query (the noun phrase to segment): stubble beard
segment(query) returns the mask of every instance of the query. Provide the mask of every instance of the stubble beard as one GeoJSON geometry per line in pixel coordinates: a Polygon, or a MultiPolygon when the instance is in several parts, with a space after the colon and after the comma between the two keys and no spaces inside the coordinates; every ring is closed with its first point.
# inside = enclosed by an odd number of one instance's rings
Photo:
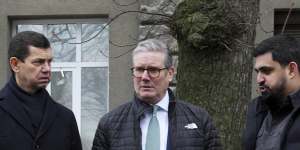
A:
{"type": "Polygon", "coordinates": [[[282,78],[280,83],[272,89],[270,87],[266,86],[264,87],[268,89],[268,90],[262,93],[262,95],[264,98],[266,104],[269,108],[271,112],[277,111],[281,109],[279,108],[282,108],[286,102],[286,98],[287,98],[284,94],[284,92],[286,88],[286,79],[284,78],[282,78]]]}

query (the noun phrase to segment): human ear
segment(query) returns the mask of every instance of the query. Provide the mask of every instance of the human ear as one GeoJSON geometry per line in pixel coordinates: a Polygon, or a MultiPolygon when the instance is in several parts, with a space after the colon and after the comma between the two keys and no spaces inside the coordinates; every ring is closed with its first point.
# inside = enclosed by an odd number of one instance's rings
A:
{"type": "Polygon", "coordinates": [[[168,73],[169,79],[168,79],[170,83],[172,80],[175,72],[175,68],[174,67],[170,67],[168,70],[168,73]]]}
{"type": "Polygon", "coordinates": [[[288,65],[287,69],[288,71],[288,75],[290,78],[294,78],[298,73],[299,75],[299,71],[298,66],[296,62],[290,62],[288,65]]]}
{"type": "Polygon", "coordinates": [[[15,72],[19,72],[19,67],[20,69],[19,63],[19,59],[15,57],[11,57],[9,60],[9,62],[11,69],[15,72]]]}

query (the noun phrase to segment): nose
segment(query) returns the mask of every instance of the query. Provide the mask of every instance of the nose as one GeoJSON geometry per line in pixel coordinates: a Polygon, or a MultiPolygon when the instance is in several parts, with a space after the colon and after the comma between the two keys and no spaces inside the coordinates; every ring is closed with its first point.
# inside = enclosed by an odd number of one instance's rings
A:
{"type": "Polygon", "coordinates": [[[43,64],[42,68],[42,72],[50,72],[51,70],[51,66],[50,62],[47,62],[43,64]]]}
{"type": "Polygon", "coordinates": [[[257,73],[257,76],[256,81],[258,85],[259,83],[259,85],[264,83],[265,81],[265,76],[260,73],[257,73]]]}
{"type": "Polygon", "coordinates": [[[143,80],[150,80],[150,78],[147,70],[144,70],[144,71],[141,78],[143,80]]]}

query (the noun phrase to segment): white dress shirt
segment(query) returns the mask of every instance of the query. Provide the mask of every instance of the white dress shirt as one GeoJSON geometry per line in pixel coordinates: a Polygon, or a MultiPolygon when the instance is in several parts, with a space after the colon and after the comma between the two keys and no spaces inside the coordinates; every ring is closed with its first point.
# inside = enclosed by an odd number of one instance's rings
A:
{"type": "MultiPolygon", "coordinates": [[[[160,130],[160,150],[166,150],[167,146],[168,130],[168,113],[169,99],[169,95],[167,91],[166,91],[165,95],[162,100],[157,103],[156,105],[160,107],[159,108],[157,112],[157,118],[159,122],[160,130]]],[[[144,114],[145,116],[140,122],[140,126],[142,133],[142,150],[145,150],[146,139],[147,131],[150,120],[152,116],[151,112],[148,112],[144,114]]]]}

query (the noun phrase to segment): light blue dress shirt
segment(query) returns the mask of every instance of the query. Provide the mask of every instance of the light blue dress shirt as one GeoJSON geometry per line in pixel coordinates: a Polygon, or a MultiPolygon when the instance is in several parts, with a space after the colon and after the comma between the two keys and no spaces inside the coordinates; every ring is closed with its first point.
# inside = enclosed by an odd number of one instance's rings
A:
{"type": "MultiPolygon", "coordinates": [[[[159,107],[157,114],[158,122],[159,120],[160,130],[160,136],[161,134],[160,141],[160,150],[166,150],[167,146],[168,130],[168,123],[169,125],[168,118],[168,113],[169,99],[169,95],[167,91],[166,91],[165,95],[162,100],[157,103],[156,105],[160,106],[159,107]]],[[[148,112],[144,114],[146,116],[140,121],[140,125],[142,133],[142,149],[145,150],[146,138],[148,126],[151,118],[151,114],[152,113],[148,112]]]]}

